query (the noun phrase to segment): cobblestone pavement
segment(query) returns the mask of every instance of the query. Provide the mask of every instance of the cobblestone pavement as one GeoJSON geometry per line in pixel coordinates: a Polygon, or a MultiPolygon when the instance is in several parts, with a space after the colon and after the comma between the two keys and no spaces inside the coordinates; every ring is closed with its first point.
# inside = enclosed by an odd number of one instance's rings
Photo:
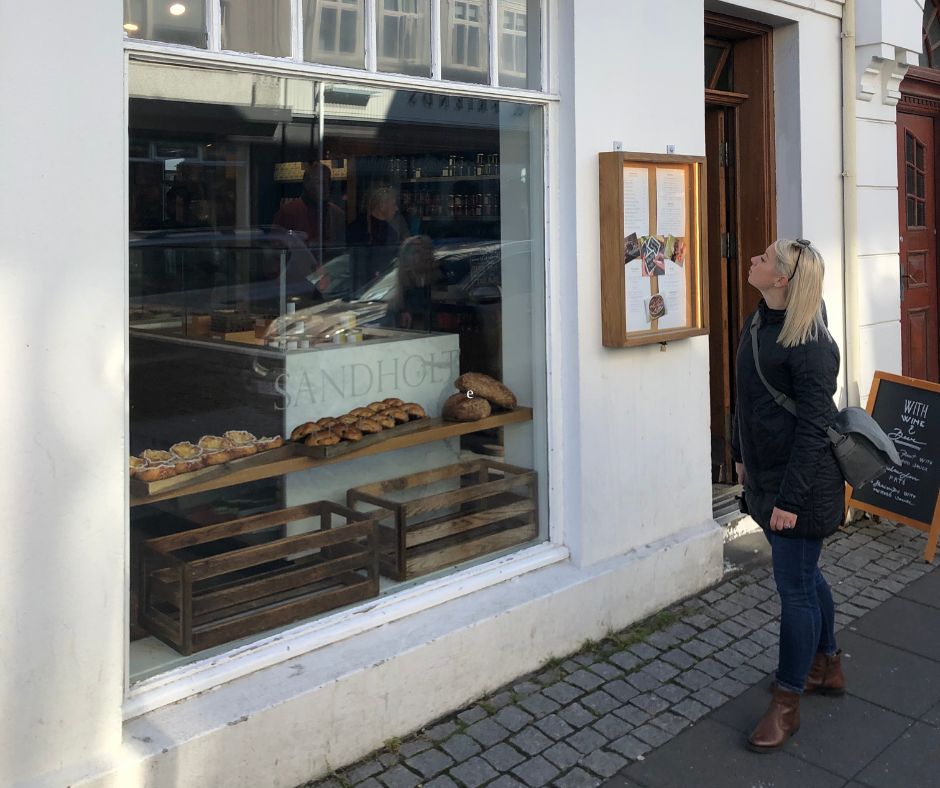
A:
{"type": "MultiPolygon", "coordinates": [[[[745,569],[731,569],[720,584],[598,643],[586,643],[578,653],[549,663],[467,707],[433,723],[402,742],[388,741],[385,749],[322,780],[307,783],[304,788],[336,788],[348,786],[379,788],[510,786],[598,786],[633,761],[640,760],[704,716],[763,679],[776,667],[778,603],[769,564],[763,560],[745,569]]],[[[922,560],[925,535],[911,528],[863,520],[849,526],[826,542],[821,565],[832,587],[839,629],[892,597],[933,567],[922,560]]]]}

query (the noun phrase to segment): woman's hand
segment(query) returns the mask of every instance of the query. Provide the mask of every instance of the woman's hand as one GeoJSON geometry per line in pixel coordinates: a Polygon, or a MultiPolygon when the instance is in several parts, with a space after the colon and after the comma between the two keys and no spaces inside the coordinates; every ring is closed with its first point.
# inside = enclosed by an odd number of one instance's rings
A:
{"type": "Polygon", "coordinates": [[[779,531],[791,529],[795,527],[797,519],[797,515],[774,507],[770,520],[770,527],[772,531],[779,531]]]}

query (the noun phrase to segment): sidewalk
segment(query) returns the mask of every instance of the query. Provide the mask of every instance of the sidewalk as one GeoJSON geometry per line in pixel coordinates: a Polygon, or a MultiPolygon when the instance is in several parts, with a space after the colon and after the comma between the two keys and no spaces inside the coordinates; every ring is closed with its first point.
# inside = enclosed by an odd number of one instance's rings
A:
{"type": "Polygon", "coordinates": [[[722,584],[562,660],[556,661],[400,742],[392,741],[369,758],[306,787],[431,788],[494,786],[593,786],[659,788],[771,786],[881,788],[940,786],[940,573],[922,560],[925,535],[913,529],[864,521],[851,525],[828,541],[821,562],[836,601],[839,638],[849,690],[842,699],[806,697],[802,705],[802,729],[778,754],[756,755],[744,750],[744,736],[769,703],[768,675],[776,665],[778,607],[764,537],[759,533],[730,542],[725,556],[733,562],[746,558],[746,566],[729,571],[722,584]]]}

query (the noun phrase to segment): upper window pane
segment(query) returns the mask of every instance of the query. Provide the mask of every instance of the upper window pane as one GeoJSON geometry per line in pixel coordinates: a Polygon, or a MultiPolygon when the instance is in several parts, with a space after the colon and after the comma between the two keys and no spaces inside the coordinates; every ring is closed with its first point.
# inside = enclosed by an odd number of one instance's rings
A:
{"type": "Polygon", "coordinates": [[[384,0],[378,11],[378,45],[379,49],[378,70],[426,77],[430,76],[430,0],[384,0]]]}
{"type": "Polygon", "coordinates": [[[499,5],[501,16],[500,22],[499,83],[502,86],[536,89],[540,89],[540,3],[536,0],[504,0],[499,5]]]}
{"type": "Polygon", "coordinates": [[[362,68],[364,64],[363,22],[364,16],[363,0],[304,0],[303,6],[304,26],[304,59],[311,62],[362,68]]]}
{"type": "Polygon", "coordinates": [[[488,11],[486,0],[443,0],[441,5],[442,47],[442,78],[450,80],[485,84],[489,82],[488,11]]]}
{"type": "Polygon", "coordinates": [[[124,31],[128,37],[207,48],[206,8],[204,0],[187,0],[183,2],[171,2],[148,0],[124,0],[124,31]]]}
{"type": "Polygon", "coordinates": [[[222,0],[222,49],[282,57],[290,56],[290,26],[291,16],[289,0],[222,0]]]}

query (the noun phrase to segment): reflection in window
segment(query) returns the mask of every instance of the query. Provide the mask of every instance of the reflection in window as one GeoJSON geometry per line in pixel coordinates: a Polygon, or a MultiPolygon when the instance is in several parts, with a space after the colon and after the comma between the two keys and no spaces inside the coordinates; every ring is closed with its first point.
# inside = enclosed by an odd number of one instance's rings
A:
{"type": "Polygon", "coordinates": [[[290,56],[290,35],[291,13],[289,0],[221,0],[222,16],[222,49],[282,57],[290,56]]]}
{"type": "Polygon", "coordinates": [[[207,48],[207,33],[205,0],[185,0],[185,2],[166,2],[154,3],[150,0],[124,0],[124,30],[127,37],[207,48]]]}
{"type": "Polygon", "coordinates": [[[364,17],[363,0],[304,0],[304,59],[310,62],[357,67],[364,67],[363,21],[364,17]]]}
{"type": "Polygon", "coordinates": [[[488,13],[486,0],[443,0],[441,10],[442,26],[444,34],[442,46],[443,59],[442,66],[442,78],[470,82],[487,83],[489,78],[488,13]]]}
{"type": "Polygon", "coordinates": [[[383,0],[379,7],[378,31],[379,53],[378,64],[379,70],[421,76],[430,76],[430,0],[383,0]]]}
{"type": "Polygon", "coordinates": [[[540,32],[540,3],[536,0],[503,0],[499,5],[501,17],[500,24],[499,83],[502,86],[536,89],[540,88],[540,69],[539,54],[540,32]]]}

